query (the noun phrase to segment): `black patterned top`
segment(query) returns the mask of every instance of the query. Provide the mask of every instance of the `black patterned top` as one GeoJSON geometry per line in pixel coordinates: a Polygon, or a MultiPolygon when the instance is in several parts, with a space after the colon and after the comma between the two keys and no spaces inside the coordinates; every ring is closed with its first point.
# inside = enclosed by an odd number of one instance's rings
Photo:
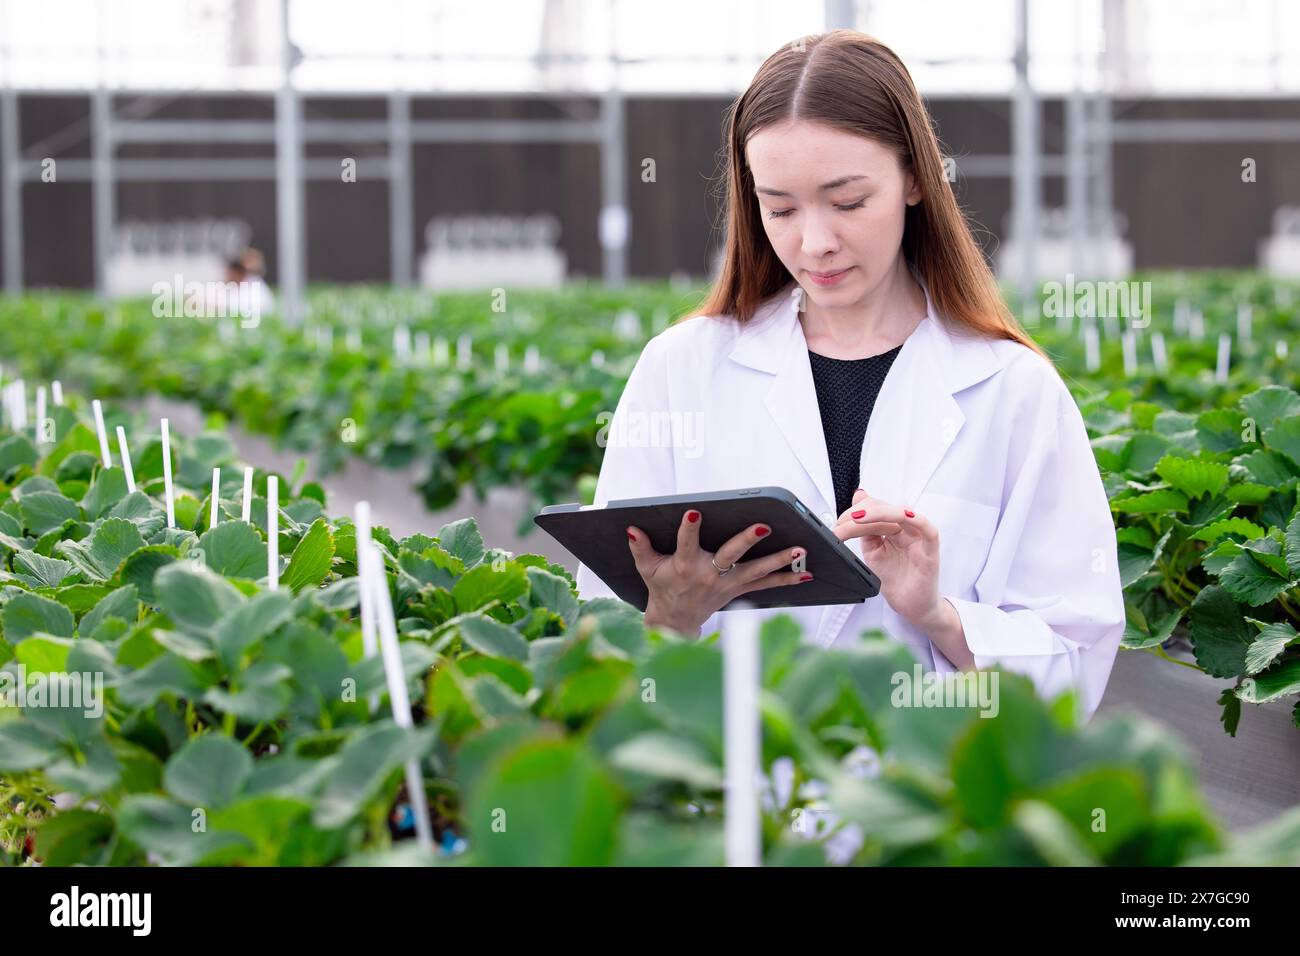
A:
{"type": "Polygon", "coordinates": [[[841,514],[851,506],[853,492],[858,486],[862,445],[875,402],[889,370],[903,346],[899,345],[890,351],[861,359],[845,360],[829,358],[808,350],[820,411],[836,499],[836,515],[841,514]]]}

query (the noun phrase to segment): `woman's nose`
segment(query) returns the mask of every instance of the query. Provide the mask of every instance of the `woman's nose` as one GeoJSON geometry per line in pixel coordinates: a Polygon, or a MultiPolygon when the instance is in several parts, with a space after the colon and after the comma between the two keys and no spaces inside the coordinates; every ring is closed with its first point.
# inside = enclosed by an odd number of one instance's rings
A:
{"type": "Polygon", "coordinates": [[[811,214],[806,217],[802,240],[802,251],[809,259],[819,259],[831,254],[838,250],[838,240],[830,224],[823,217],[816,214],[811,214]]]}

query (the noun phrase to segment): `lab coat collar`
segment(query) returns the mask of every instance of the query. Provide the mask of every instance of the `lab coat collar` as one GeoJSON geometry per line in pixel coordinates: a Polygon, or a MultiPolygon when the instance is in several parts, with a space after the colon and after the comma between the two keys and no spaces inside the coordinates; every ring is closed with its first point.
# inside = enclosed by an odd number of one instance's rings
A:
{"type": "MultiPolygon", "coordinates": [[[[954,394],[989,377],[1001,368],[999,354],[984,337],[952,330],[935,311],[926,283],[913,271],[926,296],[926,315],[908,337],[890,369],[874,407],[862,448],[859,483],[871,496],[907,506],[915,503],[965,421],[954,394]]],[[[774,376],[763,397],[767,410],[820,493],[822,501],[807,503],[832,525],[838,517],[829,461],[799,308],[803,289],[794,280],[763,303],[739,334],[728,356],[737,363],[774,376]]]]}

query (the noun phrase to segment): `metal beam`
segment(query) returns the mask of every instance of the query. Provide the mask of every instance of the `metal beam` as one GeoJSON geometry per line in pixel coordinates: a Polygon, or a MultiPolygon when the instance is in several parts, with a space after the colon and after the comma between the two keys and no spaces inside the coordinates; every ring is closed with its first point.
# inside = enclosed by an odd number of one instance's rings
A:
{"type": "Polygon", "coordinates": [[[11,295],[19,294],[23,287],[23,221],[22,196],[23,170],[21,166],[20,127],[17,96],[12,90],[5,90],[0,95],[0,167],[3,171],[3,203],[2,237],[4,253],[3,267],[5,292],[11,295]]]}
{"type": "Polygon", "coordinates": [[[413,199],[411,141],[410,96],[404,93],[394,93],[389,96],[388,107],[389,173],[390,251],[392,284],[401,287],[411,286],[413,279],[414,253],[413,199]]]}
{"type": "Polygon", "coordinates": [[[103,86],[93,92],[91,100],[92,133],[91,137],[92,225],[92,242],[96,292],[101,296],[108,296],[108,265],[112,239],[115,214],[115,183],[113,170],[112,111],[111,93],[103,86]]]}
{"type": "Polygon", "coordinates": [[[1088,197],[1087,128],[1086,102],[1083,92],[1076,88],[1068,94],[1065,103],[1065,134],[1066,162],[1065,190],[1072,265],[1079,276],[1092,277],[1093,265],[1091,261],[1088,224],[1088,197]]]}
{"type": "Polygon", "coordinates": [[[1283,142],[1300,140],[1300,121],[1222,118],[1201,120],[1165,119],[1113,120],[1108,123],[1113,141],[1134,142],[1189,142],[1258,141],[1283,142]]]}
{"type": "Polygon", "coordinates": [[[294,52],[289,33],[290,0],[282,0],[282,82],[276,94],[276,173],[277,239],[281,316],[292,325],[301,319],[301,306],[305,274],[301,120],[300,113],[301,105],[292,85],[294,52]]]}
{"type": "MultiPolygon", "coordinates": [[[[115,182],[176,181],[182,182],[221,181],[274,181],[278,173],[277,161],[274,157],[221,159],[199,158],[153,159],[148,158],[126,159],[116,158],[113,163],[115,182]]],[[[306,179],[338,181],[341,171],[338,159],[309,158],[301,161],[300,167],[306,179]]],[[[59,159],[57,168],[60,181],[93,181],[94,161],[81,159],[59,159]]],[[[388,157],[358,157],[359,174],[371,179],[390,177],[390,163],[388,157]]],[[[22,179],[27,182],[40,181],[40,169],[29,161],[21,171],[22,179]]]]}
{"type": "Polygon", "coordinates": [[[1041,202],[1039,105],[1029,77],[1029,57],[1028,0],[1017,0],[1015,22],[1015,75],[1012,138],[1016,161],[1013,178],[1012,213],[1016,236],[1022,256],[1018,283],[1022,306],[1022,322],[1028,326],[1036,325],[1038,320],[1037,294],[1037,251],[1040,207],[1041,202]]]}
{"type": "Polygon", "coordinates": [[[626,184],[627,168],[624,103],[621,92],[611,90],[606,96],[602,107],[601,174],[601,210],[598,226],[603,254],[602,260],[603,278],[607,285],[621,286],[627,278],[627,248],[630,235],[630,214],[628,209],[626,184]]]}

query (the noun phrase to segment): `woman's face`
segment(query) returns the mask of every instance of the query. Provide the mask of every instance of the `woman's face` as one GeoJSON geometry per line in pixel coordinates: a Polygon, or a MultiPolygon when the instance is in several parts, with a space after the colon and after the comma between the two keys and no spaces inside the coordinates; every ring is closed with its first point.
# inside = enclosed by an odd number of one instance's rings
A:
{"type": "Polygon", "coordinates": [[[913,175],[904,171],[894,152],[870,139],[818,123],[799,121],[769,126],[752,135],[745,147],[766,234],[779,259],[818,306],[849,307],[874,288],[892,271],[900,254],[906,207],[920,201],[921,194],[913,175]]]}

